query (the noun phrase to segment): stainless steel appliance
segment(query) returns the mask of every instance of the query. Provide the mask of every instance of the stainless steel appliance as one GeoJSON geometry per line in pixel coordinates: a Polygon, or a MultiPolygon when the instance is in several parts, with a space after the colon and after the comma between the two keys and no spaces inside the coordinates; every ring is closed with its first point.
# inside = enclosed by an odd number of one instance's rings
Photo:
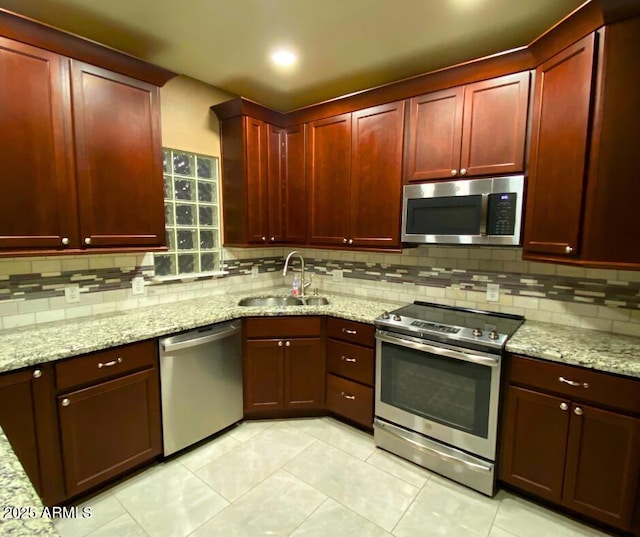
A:
{"type": "Polygon", "coordinates": [[[202,328],[160,340],[160,364],[164,454],[169,455],[201,440],[243,419],[242,359],[241,322],[235,321],[202,328]]]}
{"type": "Polygon", "coordinates": [[[428,183],[404,186],[403,193],[402,242],[410,243],[476,244],[485,245],[520,245],[521,239],[524,175],[516,176],[428,183]]]}
{"type": "Polygon", "coordinates": [[[490,496],[494,494],[497,422],[502,350],[507,340],[525,319],[519,316],[452,307],[416,301],[412,304],[381,316],[376,321],[376,372],[374,437],[376,445],[490,496]]]}

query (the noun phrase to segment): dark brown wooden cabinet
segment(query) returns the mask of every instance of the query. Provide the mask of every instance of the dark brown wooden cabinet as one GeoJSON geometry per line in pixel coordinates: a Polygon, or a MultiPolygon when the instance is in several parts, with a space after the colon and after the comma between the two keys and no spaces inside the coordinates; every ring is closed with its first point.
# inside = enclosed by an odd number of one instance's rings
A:
{"type": "Polygon", "coordinates": [[[81,252],[90,249],[151,249],[164,246],[165,239],[158,87],[126,76],[16,41],[0,37],[0,66],[4,75],[0,88],[0,98],[7,104],[0,113],[4,134],[0,134],[6,164],[1,174],[7,192],[0,203],[0,254],[81,252]]]}
{"type": "Polygon", "coordinates": [[[523,72],[443,90],[410,99],[407,126],[407,141],[405,149],[404,172],[405,182],[416,182],[468,176],[495,175],[524,171],[524,162],[529,98],[530,72],[523,72]]]}
{"type": "Polygon", "coordinates": [[[307,150],[308,159],[309,211],[310,218],[308,242],[315,245],[337,245],[369,248],[399,248],[403,125],[404,113],[404,102],[396,102],[309,123],[307,150]]]}
{"type": "Polygon", "coordinates": [[[6,435],[32,483],[45,505],[51,506],[62,501],[65,497],[55,401],[53,366],[49,363],[37,367],[5,374],[0,376],[0,426],[6,435]]]}
{"type": "Polygon", "coordinates": [[[72,497],[102,484],[134,468],[151,461],[162,453],[162,445],[157,348],[156,340],[150,340],[55,363],[58,392],[57,399],[66,495],[72,497]]]}
{"type": "Polygon", "coordinates": [[[324,409],[325,381],[325,362],[322,323],[321,317],[294,317],[292,318],[250,318],[245,321],[245,345],[243,373],[244,377],[244,408],[246,416],[255,417],[274,415],[271,411],[279,412],[280,417],[296,409],[319,410],[324,409]]]}
{"type": "Polygon", "coordinates": [[[327,322],[327,409],[336,415],[371,430],[373,425],[375,361],[374,354],[374,326],[343,319],[329,318],[327,322]]]}
{"type": "Polygon", "coordinates": [[[529,358],[511,357],[509,365],[509,385],[506,393],[501,432],[500,479],[518,488],[619,529],[631,531],[640,482],[640,389],[637,381],[559,364],[551,364],[529,358]],[[602,408],[608,404],[614,408],[602,408]]]}
{"type": "Polygon", "coordinates": [[[640,194],[640,183],[628,179],[636,175],[635,153],[640,143],[640,133],[631,118],[640,117],[640,80],[632,73],[640,58],[640,19],[636,18],[605,26],[567,48],[539,66],[536,73],[530,164],[524,242],[524,258],[614,268],[637,268],[640,264],[640,221],[637,217],[636,201],[640,194]]]}

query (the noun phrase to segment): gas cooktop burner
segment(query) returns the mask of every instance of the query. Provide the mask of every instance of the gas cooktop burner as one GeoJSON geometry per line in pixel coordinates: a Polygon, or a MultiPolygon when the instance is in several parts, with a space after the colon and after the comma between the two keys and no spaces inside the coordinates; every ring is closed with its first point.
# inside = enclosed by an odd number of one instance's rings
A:
{"type": "Polygon", "coordinates": [[[524,321],[523,316],[448,306],[417,301],[412,304],[390,312],[386,312],[374,321],[378,329],[401,333],[423,339],[430,339],[442,342],[447,342],[461,346],[476,348],[502,349],[508,339],[524,321]]]}

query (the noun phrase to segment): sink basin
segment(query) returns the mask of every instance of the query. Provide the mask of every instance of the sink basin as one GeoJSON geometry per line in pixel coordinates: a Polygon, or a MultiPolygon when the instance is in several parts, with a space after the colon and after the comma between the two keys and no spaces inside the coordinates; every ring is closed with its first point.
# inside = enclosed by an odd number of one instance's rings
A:
{"type": "Polygon", "coordinates": [[[318,306],[325,305],[329,304],[329,302],[325,297],[321,297],[314,296],[310,297],[306,297],[303,299],[307,306],[318,306]]]}
{"type": "Polygon", "coordinates": [[[239,301],[238,306],[260,306],[267,307],[290,306],[299,306],[303,305],[302,300],[294,297],[258,297],[254,298],[246,298],[239,301]]]}

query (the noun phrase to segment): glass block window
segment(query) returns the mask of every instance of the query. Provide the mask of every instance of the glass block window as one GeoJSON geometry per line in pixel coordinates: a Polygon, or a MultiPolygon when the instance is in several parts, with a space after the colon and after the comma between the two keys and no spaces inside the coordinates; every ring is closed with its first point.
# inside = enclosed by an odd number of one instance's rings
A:
{"type": "Polygon", "coordinates": [[[165,148],[163,152],[164,160],[164,178],[165,222],[169,252],[154,255],[156,276],[165,276],[195,273],[216,272],[221,270],[222,249],[220,236],[219,185],[218,158],[165,148]]]}

